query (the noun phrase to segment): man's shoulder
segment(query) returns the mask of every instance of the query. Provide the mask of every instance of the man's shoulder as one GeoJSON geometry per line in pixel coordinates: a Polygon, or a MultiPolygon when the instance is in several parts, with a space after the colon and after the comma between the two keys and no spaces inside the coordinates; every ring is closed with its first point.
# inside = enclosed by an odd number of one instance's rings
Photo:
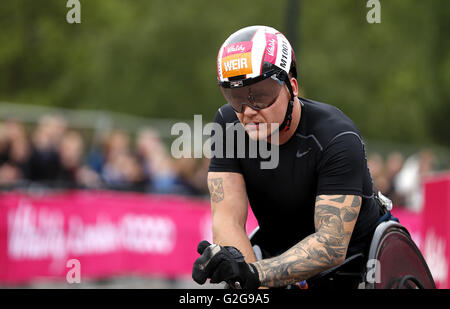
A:
{"type": "Polygon", "coordinates": [[[225,104],[220,107],[216,113],[214,120],[214,122],[221,124],[234,123],[235,123],[239,120],[236,115],[230,104],[225,104]]]}
{"type": "Polygon", "coordinates": [[[319,143],[323,149],[334,139],[339,136],[345,134],[356,134],[360,139],[360,134],[358,129],[354,122],[337,107],[332,105],[304,98],[299,98],[303,109],[300,122],[305,121],[303,122],[299,133],[308,136],[313,136],[319,143]]]}

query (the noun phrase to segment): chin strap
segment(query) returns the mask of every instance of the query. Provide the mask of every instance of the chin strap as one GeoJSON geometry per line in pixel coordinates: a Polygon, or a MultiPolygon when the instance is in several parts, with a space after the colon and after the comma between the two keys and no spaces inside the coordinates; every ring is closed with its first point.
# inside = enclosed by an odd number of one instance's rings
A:
{"type": "Polygon", "coordinates": [[[280,132],[284,132],[289,131],[292,120],[292,114],[294,103],[293,99],[288,102],[288,105],[284,120],[282,124],[280,125],[279,130],[280,132]]]}

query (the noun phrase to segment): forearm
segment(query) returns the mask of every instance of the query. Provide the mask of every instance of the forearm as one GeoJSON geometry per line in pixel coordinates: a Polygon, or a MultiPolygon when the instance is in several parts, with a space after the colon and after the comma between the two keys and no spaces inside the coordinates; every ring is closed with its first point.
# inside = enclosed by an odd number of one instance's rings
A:
{"type": "Polygon", "coordinates": [[[211,197],[211,202],[213,226],[213,242],[223,246],[232,246],[241,251],[247,263],[255,262],[256,258],[245,229],[247,218],[248,202],[243,175],[236,173],[220,173],[208,172],[208,185],[211,197]]]}
{"type": "Polygon", "coordinates": [[[322,232],[317,232],[304,239],[296,245],[281,255],[276,257],[253,263],[257,269],[262,286],[273,287],[277,287],[295,283],[309,278],[323,271],[341,263],[345,257],[347,248],[344,241],[343,237],[329,235],[322,232]]]}
{"type": "Polygon", "coordinates": [[[307,237],[281,255],[273,258],[254,263],[258,271],[260,280],[263,286],[282,286],[304,280],[309,278],[320,272],[342,263],[345,259],[348,246],[361,204],[361,198],[357,196],[347,195],[321,195],[316,198],[315,217],[314,217],[316,232],[307,237]]]}
{"type": "Polygon", "coordinates": [[[220,245],[225,246],[233,246],[237,248],[243,255],[247,263],[252,263],[256,261],[256,257],[253,250],[249,239],[247,235],[244,227],[237,226],[230,224],[223,224],[220,226],[215,225],[213,228],[213,242],[220,245]]]}

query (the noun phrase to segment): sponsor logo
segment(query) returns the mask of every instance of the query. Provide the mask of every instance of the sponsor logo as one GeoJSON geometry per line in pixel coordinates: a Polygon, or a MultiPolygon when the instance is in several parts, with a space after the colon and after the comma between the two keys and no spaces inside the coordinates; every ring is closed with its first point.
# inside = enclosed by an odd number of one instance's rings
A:
{"type": "Polygon", "coordinates": [[[301,150],[297,150],[296,157],[299,158],[300,158],[308,154],[311,150],[311,148],[308,148],[306,151],[302,152],[299,151],[301,150]]]}
{"type": "Polygon", "coordinates": [[[271,39],[268,44],[268,50],[267,48],[268,54],[269,55],[273,57],[274,56],[275,46],[275,40],[273,39],[271,39]]]}
{"type": "Polygon", "coordinates": [[[239,45],[233,45],[227,48],[227,53],[230,54],[238,52],[243,53],[245,51],[245,47],[241,44],[239,45]]]}
{"type": "Polygon", "coordinates": [[[282,42],[282,52],[280,66],[284,69],[286,69],[287,65],[288,57],[288,45],[286,41],[284,39],[282,42]]]}
{"type": "Polygon", "coordinates": [[[267,62],[275,64],[275,62],[277,54],[277,50],[278,42],[276,34],[266,33],[266,41],[267,43],[264,60],[267,62]]]}
{"type": "Polygon", "coordinates": [[[233,44],[228,45],[224,48],[222,57],[227,57],[231,55],[238,54],[247,53],[251,51],[252,49],[253,42],[251,41],[244,41],[246,42],[241,42],[233,44]]]}
{"type": "Polygon", "coordinates": [[[149,215],[128,213],[117,221],[110,220],[106,214],[98,214],[95,222],[87,222],[78,215],[66,215],[56,210],[35,206],[30,202],[24,199],[19,202],[18,208],[8,212],[8,234],[7,253],[10,258],[16,260],[30,259],[35,260],[50,258],[56,260],[60,260],[71,255],[106,254],[124,250],[131,252],[141,253],[170,254],[176,245],[176,226],[172,219],[164,216],[149,215]]]}

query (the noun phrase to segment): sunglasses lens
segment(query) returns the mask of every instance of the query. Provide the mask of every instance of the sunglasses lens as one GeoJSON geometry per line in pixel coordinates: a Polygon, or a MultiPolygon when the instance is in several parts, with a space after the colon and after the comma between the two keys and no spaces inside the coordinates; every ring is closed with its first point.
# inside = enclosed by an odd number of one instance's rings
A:
{"type": "Polygon", "coordinates": [[[275,102],[284,84],[273,78],[268,78],[264,80],[248,86],[237,88],[226,88],[220,87],[223,95],[227,102],[232,106],[235,111],[239,113],[243,112],[243,106],[246,105],[256,110],[260,110],[268,107],[275,102]]]}

